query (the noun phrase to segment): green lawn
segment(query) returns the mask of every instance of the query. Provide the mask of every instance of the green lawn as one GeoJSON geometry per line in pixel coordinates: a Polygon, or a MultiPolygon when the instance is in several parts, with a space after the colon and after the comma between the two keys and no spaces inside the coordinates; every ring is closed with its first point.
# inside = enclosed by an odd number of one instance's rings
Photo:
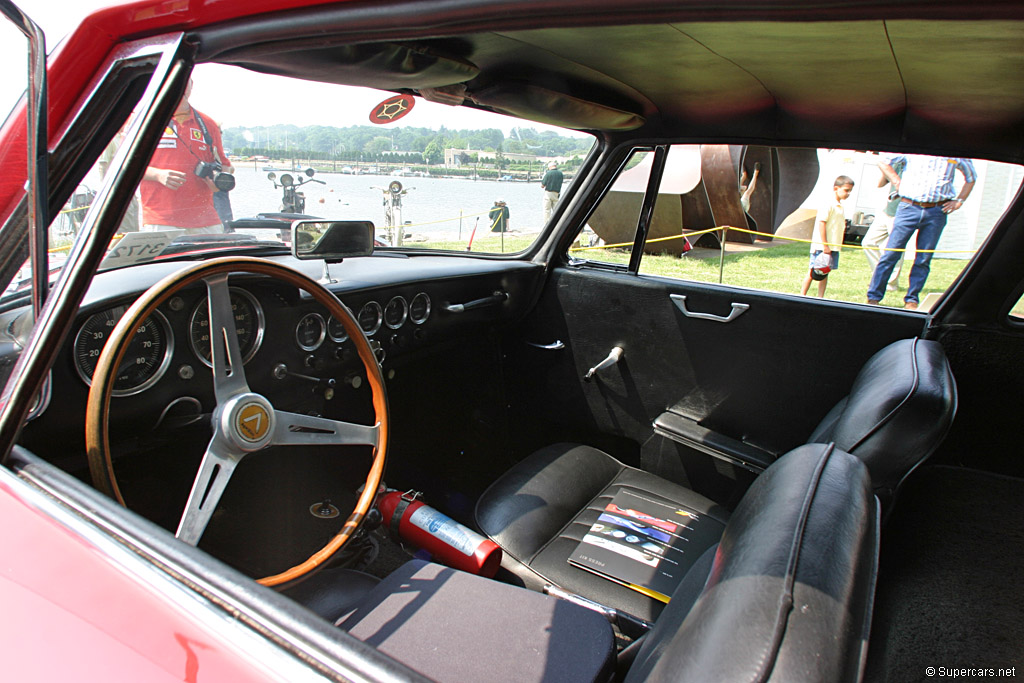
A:
{"type": "MultiPolygon", "coordinates": [[[[805,243],[777,244],[758,250],[728,253],[729,246],[727,242],[721,281],[727,284],[779,292],[798,294],[809,267],[809,249],[805,243]]],[[[826,297],[837,301],[866,302],[866,292],[871,272],[866,258],[860,249],[845,245],[841,252],[839,269],[829,275],[826,297]]],[[[720,271],[717,253],[695,258],[696,251],[680,259],[671,255],[644,255],[641,266],[641,273],[706,282],[719,282],[720,271]]],[[[934,258],[931,263],[930,276],[920,296],[922,300],[931,292],[943,293],[969,261],[934,258]]],[[[582,250],[576,254],[583,258],[619,263],[628,263],[629,253],[625,250],[607,250],[599,252],[582,250]]],[[[905,263],[900,278],[898,292],[888,292],[882,304],[902,307],[910,264],[905,263]]],[[[817,282],[812,282],[809,294],[817,294],[817,282]]]]}
{"type": "MultiPolygon", "coordinates": [[[[809,249],[805,243],[774,243],[759,249],[729,253],[730,246],[727,242],[721,281],[727,284],[785,293],[798,293],[809,266],[809,249]]],[[[681,259],[668,254],[643,256],[641,273],[705,282],[720,282],[719,256],[717,251],[697,249],[681,259]]],[[[834,300],[864,303],[871,272],[866,258],[859,248],[847,245],[841,251],[840,268],[829,275],[826,297],[834,300]]],[[[919,298],[924,299],[928,293],[943,293],[967,264],[968,260],[935,258],[931,264],[931,274],[919,298]]],[[[474,239],[472,251],[486,253],[512,253],[529,247],[537,235],[498,235],[487,233],[474,239]]],[[[586,259],[614,263],[629,263],[629,249],[575,250],[574,255],[586,259]]],[[[902,307],[910,262],[904,264],[899,283],[899,291],[887,293],[883,305],[902,307]]],[[[467,240],[418,242],[415,246],[424,248],[466,251],[467,240]]],[[[817,294],[817,282],[812,282],[809,294],[817,294]]]]}

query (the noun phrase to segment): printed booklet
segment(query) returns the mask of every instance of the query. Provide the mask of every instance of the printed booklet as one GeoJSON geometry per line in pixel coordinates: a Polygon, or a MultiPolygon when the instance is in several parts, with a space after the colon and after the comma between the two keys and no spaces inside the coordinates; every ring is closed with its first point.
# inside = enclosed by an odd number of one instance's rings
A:
{"type": "Polygon", "coordinates": [[[624,488],[613,497],[568,560],[571,564],[617,582],[666,603],[688,569],[721,535],[723,525],[716,520],[653,499],[624,488]]]}

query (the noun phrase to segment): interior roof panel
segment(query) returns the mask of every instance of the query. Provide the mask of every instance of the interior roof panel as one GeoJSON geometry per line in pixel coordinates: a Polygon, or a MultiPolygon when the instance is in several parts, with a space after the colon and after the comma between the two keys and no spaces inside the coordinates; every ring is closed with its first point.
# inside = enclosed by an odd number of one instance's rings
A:
{"type": "MultiPolygon", "coordinates": [[[[860,21],[700,21],[602,26],[556,27],[462,33],[443,31],[406,42],[436,46],[451,45],[455,53],[481,69],[469,86],[521,79],[573,89],[566,94],[613,106],[627,102],[649,121],[641,134],[755,143],[802,144],[881,149],[898,147],[909,151],[963,153],[1019,163],[1024,156],[1024,69],[1024,24],[1019,21],[924,21],[909,19],[867,19],[860,21]]],[[[245,42],[245,24],[233,28],[232,61],[241,61],[248,49],[259,50],[269,60],[265,25],[252,24],[264,41],[245,42]]],[[[333,32],[321,24],[316,36],[352,44],[353,35],[333,32]]],[[[416,90],[415,78],[407,87],[416,90]]],[[[293,38],[302,32],[291,28],[293,38]]]]}

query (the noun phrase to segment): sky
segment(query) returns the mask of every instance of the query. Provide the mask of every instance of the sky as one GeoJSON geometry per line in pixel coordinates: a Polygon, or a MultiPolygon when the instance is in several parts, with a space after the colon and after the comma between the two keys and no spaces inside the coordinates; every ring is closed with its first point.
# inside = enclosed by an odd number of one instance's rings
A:
{"type": "MultiPolygon", "coordinates": [[[[262,76],[239,69],[214,65],[201,66],[208,70],[231,70],[230,78],[218,78],[216,87],[197,78],[191,101],[199,109],[219,122],[222,127],[256,127],[288,122],[299,126],[321,125],[342,127],[367,124],[370,110],[385,97],[379,92],[361,88],[335,88],[325,103],[323,86],[283,78],[274,93],[266,93],[266,86],[255,85],[262,76]]],[[[107,0],[13,0],[46,34],[47,52],[52,52],[63,37],[71,32],[85,16],[97,9],[118,3],[107,0]]],[[[27,81],[27,39],[0,15],[0,63],[7,66],[0,74],[0,117],[5,117],[25,89],[27,81]]],[[[450,129],[473,128],[501,128],[507,136],[519,122],[507,117],[496,117],[488,123],[480,123],[477,112],[418,101],[412,112],[400,121],[386,126],[410,126],[437,129],[442,125],[450,129]]],[[[560,130],[541,124],[529,124],[537,130],[560,130]]]]}

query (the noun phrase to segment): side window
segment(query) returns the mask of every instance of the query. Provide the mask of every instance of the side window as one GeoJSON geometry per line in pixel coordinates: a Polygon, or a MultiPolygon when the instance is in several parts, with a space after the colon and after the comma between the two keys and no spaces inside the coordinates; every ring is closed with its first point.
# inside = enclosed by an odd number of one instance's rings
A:
{"type": "Polygon", "coordinates": [[[649,150],[635,150],[624,165],[622,170],[583,227],[570,251],[571,256],[593,262],[625,265],[629,263],[644,198],[649,182],[654,152],[649,150]]]}
{"type": "MultiPolygon", "coordinates": [[[[914,302],[926,311],[953,282],[998,221],[1024,179],[1024,168],[995,162],[841,150],[775,148],[726,145],[672,145],[668,154],[639,272],[648,275],[724,284],[861,303],[872,299],[897,308],[914,302]],[[928,233],[903,227],[905,240],[893,236],[897,212],[929,211],[945,223],[928,233]],[[879,166],[893,160],[898,172],[913,168],[912,182],[895,191],[879,166]],[[946,213],[934,205],[936,198],[967,195],[967,200],[946,213]],[[938,191],[921,187],[921,176],[945,176],[950,183],[938,191]],[[886,253],[878,283],[873,283],[877,263],[886,253]],[[913,275],[915,260],[928,266],[913,275]],[[812,269],[812,256],[823,251],[815,265],[826,266],[812,269]],[[928,244],[917,245],[919,234],[928,244]],[[888,266],[888,279],[881,277],[888,266]]],[[[597,239],[607,239],[603,225],[591,221],[597,239]]],[[[618,180],[602,206],[616,194],[618,180]]]]}

